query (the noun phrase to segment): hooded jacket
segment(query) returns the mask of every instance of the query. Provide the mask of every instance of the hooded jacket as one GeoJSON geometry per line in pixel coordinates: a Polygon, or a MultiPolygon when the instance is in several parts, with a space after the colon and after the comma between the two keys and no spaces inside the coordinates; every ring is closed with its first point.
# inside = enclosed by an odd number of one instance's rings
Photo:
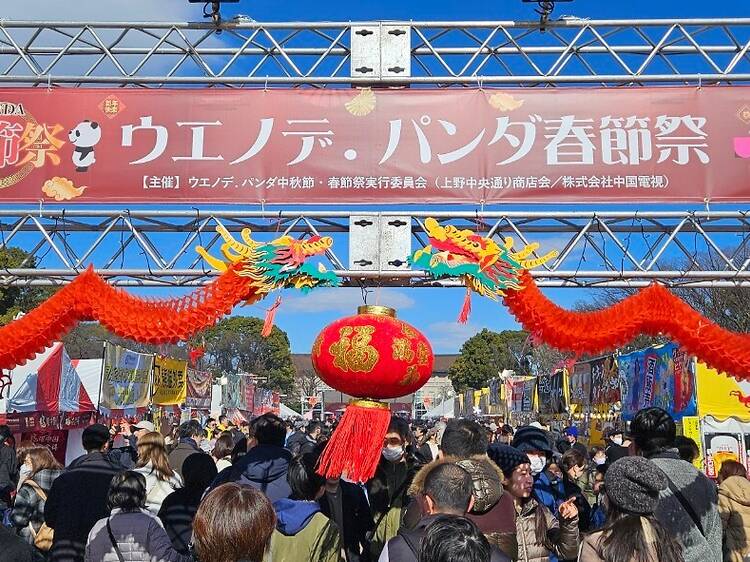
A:
{"type": "Polygon", "coordinates": [[[679,458],[678,451],[673,449],[648,457],[660,468],[676,488],[681,491],[683,498],[690,503],[694,512],[700,519],[702,529],[698,528],[693,519],[669,487],[660,493],[660,498],[654,516],[682,543],[684,562],[702,562],[720,560],[722,555],[722,527],[717,507],[718,499],[715,485],[691,464],[679,458]]]}
{"type": "Polygon", "coordinates": [[[313,560],[317,562],[337,562],[341,560],[342,545],[339,532],[335,525],[321,513],[319,505],[312,501],[299,501],[287,499],[281,499],[273,503],[277,518],[277,526],[272,535],[269,560],[276,562],[307,562],[313,560]]]}
{"type": "MultiPolygon", "coordinates": [[[[419,546],[426,533],[426,529],[440,514],[424,516],[413,530],[401,530],[398,535],[389,541],[383,551],[378,562],[417,562],[419,546]]],[[[492,544],[490,562],[510,562],[510,558],[496,547],[492,544]]]]}
{"type": "Polygon", "coordinates": [[[724,560],[728,562],[744,562],[745,558],[750,552],[750,481],[740,476],[732,476],[723,481],[719,488],[718,507],[725,538],[724,547],[724,560]]]}
{"type": "MultiPolygon", "coordinates": [[[[512,496],[504,492],[502,484],[504,477],[501,469],[485,455],[478,455],[465,459],[457,459],[449,456],[426,465],[416,474],[408,492],[412,498],[424,493],[424,485],[427,474],[437,465],[449,462],[458,464],[472,476],[475,502],[473,508],[466,516],[474,522],[492,545],[496,547],[511,558],[515,559],[518,546],[516,536],[515,513],[512,496]]],[[[418,504],[415,500],[409,507],[409,513],[405,521],[406,526],[414,528],[421,515],[418,504]]]]}
{"type": "Polygon", "coordinates": [[[272,503],[284,498],[288,498],[291,493],[291,489],[287,481],[287,472],[292,456],[290,452],[284,448],[272,445],[259,445],[252,448],[231,467],[230,471],[229,480],[252,486],[265,494],[272,503]]]}
{"type": "Polygon", "coordinates": [[[518,562],[549,562],[551,553],[562,560],[574,560],[578,557],[579,543],[579,537],[578,518],[558,521],[547,508],[532,497],[517,511],[516,525],[518,540],[518,562]],[[547,529],[546,541],[550,548],[543,544],[543,539],[537,536],[536,521],[538,509],[543,511],[540,515],[544,517],[547,529]]]}
{"type": "Polygon", "coordinates": [[[133,470],[143,475],[146,479],[147,489],[146,508],[152,513],[157,515],[165,498],[170,494],[183,486],[183,481],[179,474],[175,472],[172,477],[165,480],[161,479],[150,461],[144,466],[133,470]]]}

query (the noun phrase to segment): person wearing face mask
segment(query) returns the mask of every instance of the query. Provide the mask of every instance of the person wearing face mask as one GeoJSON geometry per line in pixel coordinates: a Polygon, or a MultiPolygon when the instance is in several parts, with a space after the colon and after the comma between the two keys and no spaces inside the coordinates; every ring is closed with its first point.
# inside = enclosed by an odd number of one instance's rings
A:
{"type": "Polygon", "coordinates": [[[490,457],[504,473],[504,488],[513,498],[517,516],[515,521],[518,540],[518,562],[549,562],[554,559],[565,560],[575,560],[578,553],[580,536],[578,525],[578,512],[574,500],[566,501],[559,506],[559,514],[556,518],[549,510],[536,499],[534,492],[534,478],[532,474],[530,460],[524,453],[510,446],[497,445],[489,450],[490,457]]]}
{"type": "Polygon", "coordinates": [[[395,416],[391,419],[384,441],[381,458],[374,477],[367,484],[367,491],[375,527],[368,533],[370,540],[370,555],[372,560],[377,560],[387,541],[396,536],[402,522],[402,517],[408,502],[408,489],[419,467],[418,461],[407,444],[411,443],[412,438],[408,423],[402,418],[395,416]]]}
{"type": "Polygon", "coordinates": [[[559,505],[568,499],[565,494],[562,478],[560,478],[553,472],[549,468],[553,453],[548,436],[545,431],[536,427],[527,426],[519,429],[516,433],[512,442],[512,446],[528,456],[531,474],[534,478],[534,494],[537,500],[548,509],[553,515],[557,514],[559,505]]]}
{"type": "Polygon", "coordinates": [[[612,464],[619,459],[629,455],[630,440],[625,439],[622,428],[612,428],[605,436],[605,438],[609,443],[605,450],[607,464],[611,465],[612,464]]]}

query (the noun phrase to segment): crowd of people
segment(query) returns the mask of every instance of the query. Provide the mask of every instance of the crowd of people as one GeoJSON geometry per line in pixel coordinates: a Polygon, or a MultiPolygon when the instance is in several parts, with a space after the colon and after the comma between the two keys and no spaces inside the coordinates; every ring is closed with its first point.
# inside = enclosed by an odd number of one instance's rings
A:
{"type": "Polygon", "coordinates": [[[62,468],[47,447],[22,442],[16,445],[8,428],[0,425],[0,561],[109,562],[533,562],[746,562],[750,557],[750,484],[743,464],[726,460],[715,484],[692,465],[697,445],[676,434],[675,420],[659,408],[641,410],[627,428],[609,430],[605,446],[585,447],[572,425],[559,435],[537,422],[521,427],[465,419],[413,424],[398,416],[391,418],[376,475],[367,483],[322,478],[315,468],[333,428],[330,422],[285,421],[269,413],[236,427],[226,417],[181,423],[165,436],[147,420],[111,427],[95,424],[83,430],[82,444],[87,453],[62,468]]]}

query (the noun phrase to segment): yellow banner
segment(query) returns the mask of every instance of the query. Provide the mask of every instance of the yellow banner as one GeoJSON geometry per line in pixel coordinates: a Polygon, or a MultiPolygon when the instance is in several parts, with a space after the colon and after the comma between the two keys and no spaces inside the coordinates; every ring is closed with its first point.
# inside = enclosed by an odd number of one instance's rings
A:
{"type": "Polygon", "coordinates": [[[182,404],[186,401],[187,383],[187,362],[178,360],[171,358],[159,356],[155,359],[154,368],[153,394],[152,400],[155,405],[165,406],[182,404]]]}
{"type": "Polygon", "coordinates": [[[699,455],[693,462],[694,466],[699,470],[703,470],[703,450],[699,417],[695,416],[686,416],[682,418],[683,435],[693,440],[697,444],[699,451],[699,455]]]}
{"type": "Polygon", "coordinates": [[[742,420],[750,421],[750,382],[740,382],[735,379],[708,367],[704,364],[698,362],[697,369],[697,390],[698,412],[701,417],[710,416],[719,419],[724,419],[732,417],[742,420]]]}

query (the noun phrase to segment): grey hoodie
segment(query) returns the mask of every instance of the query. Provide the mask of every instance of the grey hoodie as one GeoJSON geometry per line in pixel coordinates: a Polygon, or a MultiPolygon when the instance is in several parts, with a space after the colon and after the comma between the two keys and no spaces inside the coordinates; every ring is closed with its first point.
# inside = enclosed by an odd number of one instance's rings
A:
{"type": "Polygon", "coordinates": [[[718,511],[718,499],[716,486],[691,464],[680,459],[676,450],[671,450],[649,457],[665,474],[692,507],[694,512],[700,519],[703,532],[697,527],[692,518],[669,487],[660,494],[660,500],[654,516],[679,540],[683,547],[684,562],[705,562],[722,560],[722,526],[718,511]]]}

